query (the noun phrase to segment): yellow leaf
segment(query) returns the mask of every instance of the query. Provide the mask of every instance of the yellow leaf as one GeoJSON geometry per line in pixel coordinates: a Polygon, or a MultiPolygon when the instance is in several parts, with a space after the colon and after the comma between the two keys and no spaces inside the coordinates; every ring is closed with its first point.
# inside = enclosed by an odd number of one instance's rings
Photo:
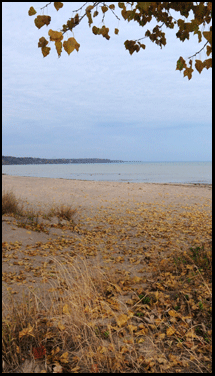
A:
{"type": "Polygon", "coordinates": [[[176,317],[177,316],[177,312],[173,310],[169,310],[171,311],[168,311],[168,314],[173,317],[176,317]]]}
{"type": "Polygon", "coordinates": [[[128,329],[130,330],[131,334],[132,332],[137,330],[137,326],[132,325],[128,325],[128,329]]]}
{"type": "Polygon", "coordinates": [[[169,327],[166,332],[167,335],[170,336],[174,334],[176,330],[174,328],[170,327],[169,327]]]}
{"type": "Polygon", "coordinates": [[[28,323],[28,327],[24,329],[20,332],[19,333],[19,338],[23,338],[21,337],[26,336],[30,335],[34,337],[35,337],[33,334],[33,327],[29,324],[28,323]]]}
{"type": "Polygon", "coordinates": [[[50,354],[54,355],[58,354],[60,351],[60,347],[58,346],[50,352],[52,353],[50,354]]]}
{"type": "Polygon", "coordinates": [[[128,321],[129,317],[127,315],[123,314],[119,316],[118,316],[117,320],[116,318],[117,324],[119,327],[120,327],[124,325],[128,321]]]}
{"type": "Polygon", "coordinates": [[[60,57],[62,50],[62,42],[60,41],[55,41],[55,46],[59,57],[60,57]]]}
{"type": "Polygon", "coordinates": [[[192,331],[194,330],[191,330],[189,331],[185,334],[186,337],[197,338],[199,337],[192,331]]]}
{"type": "Polygon", "coordinates": [[[136,336],[145,335],[148,333],[148,329],[146,328],[144,328],[134,334],[138,335],[136,336]]]}
{"type": "Polygon", "coordinates": [[[64,329],[65,331],[65,326],[63,324],[59,323],[58,324],[58,328],[63,331],[64,329]]]}
{"type": "Polygon", "coordinates": [[[63,46],[65,50],[68,54],[69,55],[70,55],[71,51],[72,53],[75,48],[78,52],[79,50],[80,44],[78,44],[78,42],[74,39],[76,38],[70,38],[66,41],[64,41],[63,46]]]}
{"type": "Polygon", "coordinates": [[[57,31],[53,31],[51,28],[48,33],[48,34],[50,37],[50,41],[61,41],[63,39],[63,35],[62,33],[57,31]]]}
{"type": "Polygon", "coordinates": [[[141,278],[137,276],[133,277],[133,281],[134,283],[138,283],[143,280],[141,279],[143,278],[141,278]]]}
{"type": "Polygon", "coordinates": [[[66,314],[70,314],[69,308],[67,304],[65,304],[63,308],[63,313],[66,314]]]}
{"type": "Polygon", "coordinates": [[[60,358],[60,361],[63,363],[68,363],[68,352],[66,352],[62,354],[60,358]]]}
{"type": "Polygon", "coordinates": [[[156,290],[155,295],[156,300],[158,300],[159,295],[159,291],[157,291],[156,290]]]}
{"type": "Polygon", "coordinates": [[[161,333],[159,336],[160,339],[164,339],[165,337],[165,333],[161,333]]]}

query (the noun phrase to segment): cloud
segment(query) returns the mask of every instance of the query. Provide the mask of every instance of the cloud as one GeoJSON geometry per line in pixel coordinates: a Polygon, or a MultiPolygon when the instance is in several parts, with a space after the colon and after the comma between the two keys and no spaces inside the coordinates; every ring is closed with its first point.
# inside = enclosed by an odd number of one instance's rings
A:
{"type": "MultiPolygon", "coordinates": [[[[79,52],[74,51],[69,57],[64,51],[59,59],[52,43],[52,53],[44,59],[37,45],[40,37],[47,34],[49,28],[36,29],[32,18],[27,15],[29,7],[33,6],[40,12],[41,3],[25,3],[3,3],[3,148],[5,156],[11,154],[11,150],[15,155],[52,157],[52,150],[57,150],[58,157],[72,158],[91,157],[136,160],[163,160],[164,154],[169,158],[184,160],[184,149],[183,144],[185,131],[192,135],[198,127],[198,139],[190,137],[189,144],[190,153],[186,153],[190,160],[198,158],[195,150],[202,150],[198,155],[209,155],[208,148],[211,141],[211,110],[212,106],[211,85],[211,71],[205,71],[200,75],[195,71],[190,82],[175,70],[177,60],[180,55],[185,57],[197,51],[199,47],[196,36],[192,37],[190,41],[182,43],[178,41],[171,30],[167,30],[167,45],[162,50],[148,40],[146,50],[131,55],[125,50],[123,42],[127,39],[138,38],[145,34],[136,24],[119,22],[111,16],[107,20],[111,31],[117,26],[120,30],[118,37],[111,32],[110,41],[92,34],[86,21],[75,31],[75,37],[81,45],[79,52]],[[147,139],[147,147],[142,148],[143,139],[147,139]],[[154,145],[161,143],[155,152],[154,145]],[[201,139],[205,139],[205,144],[201,145],[201,139]]],[[[65,3],[65,7],[57,12],[52,5],[48,6],[48,13],[52,18],[52,28],[57,29],[66,22],[68,13],[77,3],[65,3]]]]}

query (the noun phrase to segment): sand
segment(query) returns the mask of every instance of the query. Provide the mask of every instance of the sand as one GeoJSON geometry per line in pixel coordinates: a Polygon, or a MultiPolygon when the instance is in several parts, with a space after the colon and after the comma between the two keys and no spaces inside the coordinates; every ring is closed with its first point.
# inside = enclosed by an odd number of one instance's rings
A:
{"type": "MultiPolygon", "coordinates": [[[[49,233],[37,232],[18,227],[18,222],[9,216],[2,216],[3,270],[3,303],[8,303],[7,294],[10,290],[17,301],[21,301],[21,292],[26,290],[31,285],[37,290],[41,286],[41,279],[46,273],[40,273],[45,262],[50,262],[50,257],[65,260],[66,255],[71,257],[83,254],[93,264],[98,256],[100,263],[107,266],[113,252],[115,258],[113,263],[116,268],[123,268],[134,276],[142,275],[137,266],[144,262],[144,254],[140,252],[140,248],[149,252],[155,252],[161,232],[166,231],[163,238],[167,247],[161,251],[163,256],[168,249],[175,246],[185,247],[191,245],[195,239],[199,242],[210,241],[211,237],[209,229],[211,216],[212,185],[204,185],[162,184],[146,183],[103,182],[15,176],[2,175],[2,191],[11,191],[28,206],[38,210],[46,211],[55,204],[65,204],[77,209],[75,217],[76,231],[67,226],[49,229],[49,233]],[[127,252],[129,246],[136,258],[135,265],[127,252]],[[186,224],[193,215],[193,228],[191,220],[187,231],[186,224]],[[62,246],[62,238],[67,239],[66,245],[62,246]],[[104,234],[96,241],[99,231],[104,234]],[[180,215],[185,216],[181,223],[180,215]],[[115,243],[111,241],[112,237],[116,239],[115,243]],[[199,237],[196,233],[197,227],[199,231],[199,237]],[[145,229],[141,233],[141,226],[145,229]],[[52,251],[57,247],[59,251],[52,251]],[[136,249],[140,253],[135,255],[136,249]],[[179,229],[180,222],[183,226],[179,229]],[[190,217],[186,216],[189,211],[190,217]],[[94,236],[95,242],[91,241],[94,236]]],[[[43,283],[43,290],[46,294],[47,287],[43,283]]]]}
{"type": "Polygon", "coordinates": [[[61,203],[71,205],[84,210],[95,210],[102,206],[106,208],[111,205],[116,206],[125,203],[132,206],[132,202],[139,202],[154,203],[163,201],[166,204],[180,205],[185,204],[197,204],[204,200],[211,199],[212,185],[205,185],[201,184],[197,185],[193,184],[188,185],[182,184],[166,184],[144,183],[108,182],[104,181],[100,182],[94,181],[73,180],[31,177],[23,177],[2,175],[2,191],[12,190],[16,196],[30,203],[35,208],[41,208],[45,209],[51,206],[55,203],[61,203]]]}

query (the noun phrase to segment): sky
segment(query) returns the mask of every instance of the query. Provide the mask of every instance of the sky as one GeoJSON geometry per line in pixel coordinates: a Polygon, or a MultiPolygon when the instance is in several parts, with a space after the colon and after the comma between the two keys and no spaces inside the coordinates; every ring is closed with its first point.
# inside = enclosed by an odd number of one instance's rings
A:
{"type": "MultiPolygon", "coordinates": [[[[132,55],[124,48],[124,41],[143,37],[147,28],[152,30],[155,25],[153,22],[143,28],[134,23],[118,19],[112,14],[107,12],[104,24],[110,29],[110,39],[107,40],[101,36],[93,34],[85,17],[79,26],[74,29],[74,33],[66,32],[64,41],[73,36],[80,45],[79,51],[74,50],[69,56],[64,49],[59,59],[53,42],[49,43],[51,50],[49,55],[44,58],[38,45],[39,38],[43,36],[48,40],[48,29],[59,30],[66,21],[75,15],[72,11],[80,8],[80,3],[68,2],[57,12],[52,3],[42,11],[45,2],[3,2],[2,73],[2,105],[3,109],[2,120],[2,155],[20,157],[59,158],[106,158],[114,160],[155,162],[160,161],[212,161],[212,70],[203,70],[201,74],[194,70],[191,81],[184,77],[182,72],[176,71],[176,62],[180,56],[186,59],[200,50],[205,41],[199,44],[197,36],[191,36],[189,41],[181,42],[175,36],[176,30],[164,29],[168,43],[163,49],[145,38],[146,49],[132,55]],[[27,16],[30,6],[34,7],[38,15],[43,14],[51,16],[51,25],[37,29],[34,23],[35,16],[27,16]],[[114,28],[119,28],[119,35],[114,34],[114,28]]],[[[97,16],[93,25],[102,27],[101,16],[97,16]]],[[[204,60],[207,54],[203,50],[196,58],[204,60]]]]}

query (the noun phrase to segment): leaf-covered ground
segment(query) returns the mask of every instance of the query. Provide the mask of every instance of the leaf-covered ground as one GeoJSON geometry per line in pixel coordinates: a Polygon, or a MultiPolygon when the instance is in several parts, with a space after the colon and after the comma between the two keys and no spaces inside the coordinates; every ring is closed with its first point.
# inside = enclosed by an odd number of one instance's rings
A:
{"type": "Polygon", "coordinates": [[[21,288],[31,292],[27,299],[18,299],[19,309],[10,303],[10,316],[3,318],[3,370],[8,369],[10,363],[14,368],[19,362],[27,371],[34,372],[146,372],[169,372],[211,372],[212,302],[212,280],[211,261],[212,257],[211,234],[211,199],[203,199],[195,203],[167,203],[159,199],[152,202],[126,202],[115,205],[101,206],[89,216],[83,214],[78,216],[75,224],[71,221],[61,221],[51,222],[40,217],[35,221],[8,218],[8,227],[13,223],[14,231],[23,231],[30,236],[37,233],[41,236],[45,236],[42,241],[32,241],[27,244],[23,241],[4,241],[2,245],[3,277],[3,288],[9,292],[13,301],[20,294],[21,288]],[[44,286],[46,295],[43,301],[38,291],[44,286]]]}

